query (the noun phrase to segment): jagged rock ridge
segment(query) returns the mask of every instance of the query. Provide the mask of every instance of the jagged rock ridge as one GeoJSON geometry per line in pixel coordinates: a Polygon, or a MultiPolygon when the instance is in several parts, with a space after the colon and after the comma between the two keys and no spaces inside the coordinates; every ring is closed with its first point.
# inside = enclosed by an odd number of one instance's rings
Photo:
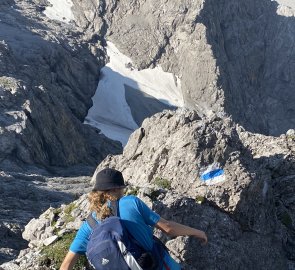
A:
{"type": "MultiPolygon", "coordinates": [[[[84,165],[93,165],[102,160],[107,154],[120,152],[120,146],[82,124],[88,109],[97,83],[99,68],[105,64],[104,36],[112,41],[141,68],[160,64],[165,69],[180,77],[187,106],[207,116],[217,114],[220,119],[203,120],[196,113],[182,114],[165,113],[152,119],[135,132],[122,156],[106,159],[100,166],[114,166],[123,170],[127,178],[135,185],[150,186],[155,178],[168,179],[172,190],[158,198],[159,202],[155,207],[161,214],[169,216],[174,215],[176,219],[199,225],[213,235],[213,245],[203,252],[198,245],[201,266],[213,269],[234,260],[242,267],[258,265],[263,269],[294,269],[294,203],[292,197],[294,190],[294,148],[293,135],[276,138],[254,135],[236,127],[229,118],[224,118],[225,114],[231,115],[232,119],[248,130],[268,134],[279,135],[294,126],[293,66],[292,62],[294,37],[292,9],[282,10],[278,15],[276,2],[264,0],[233,1],[188,1],[184,2],[154,1],[99,1],[99,5],[91,1],[73,1],[74,23],[67,25],[51,21],[41,14],[48,2],[42,0],[24,1],[5,0],[1,2],[1,36],[3,40],[0,45],[1,72],[0,89],[1,102],[0,137],[0,155],[3,198],[12,198],[26,188],[24,203],[7,203],[1,217],[1,232],[5,236],[1,245],[5,247],[8,238],[12,236],[19,240],[21,229],[32,216],[36,216],[54,201],[56,205],[71,198],[61,199],[62,193],[47,192],[49,200],[34,209],[29,209],[30,204],[38,205],[39,196],[45,191],[36,187],[42,183],[63,181],[67,178],[53,179],[49,172],[35,167],[41,165],[63,176],[88,175],[93,167],[86,170],[84,165]],[[224,167],[227,178],[226,182],[209,189],[197,182],[196,177],[204,165],[218,162],[224,167]],[[190,210],[204,217],[204,222],[210,224],[209,228],[198,219],[189,222],[183,214],[190,210]],[[222,226],[217,227],[223,220],[233,234],[234,250],[226,240],[231,237],[222,226]],[[16,227],[7,221],[15,207],[21,207],[15,217],[16,227]],[[50,166],[69,166],[79,164],[85,164],[64,172],[50,166]],[[206,205],[198,206],[194,202],[195,196],[206,197],[206,205]],[[27,200],[32,189],[36,199],[27,200]],[[260,249],[252,249],[253,241],[260,249]],[[164,132],[158,138],[159,130],[164,132]],[[18,189],[10,190],[19,184],[18,189]],[[228,257],[222,257],[228,251],[228,257]],[[184,128],[184,133],[177,128],[184,128]],[[180,214],[178,208],[184,209],[180,214]]],[[[178,258],[183,260],[188,270],[196,267],[188,242],[177,239],[167,243],[178,258]]],[[[16,245],[9,248],[10,258],[16,255],[16,245]]],[[[76,180],[81,186],[87,178],[76,180]]],[[[58,189],[62,191],[70,188],[66,185],[58,189]]],[[[192,250],[196,250],[196,243],[192,243],[192,250]]]]}
{"type": "MultiPolygon", "coordinates": [[[[294,136],[284,135],[277,138],[249,133],[229,119],[216,116],[209,118],[201,118],[193,111],[178,110],[160,113],[144,121],[143,125],[131,137],[122,155],[110,156],[99,165],[97,170],[109,166],[123,171],[124,176],[141,198],[165,218],[170,219],[205,230],[209,238],[209,244],[203,248],[197,240],[184,237],[178,237],[174,239],[165,239],[172,255],[184,265],[185,269],[271,269],[294,269],[294,201],[292,197],[294,190],[295,163],[294,154],[295,145],[294,136]],[[225,181],[208,187],[200,179],[201,168],[215,162],[225,170],[225,181]],[[164,186],[159,179],[165,182],[164,186]]],[[[57,215],[53,209],[49,210],[38,219],[34,219],[26,227],[24,237],[30,242],[31,250],[27,250],[14,262],[14,266],[24,268],[36,267],[36,252],[43,244],[53,239],[54,235],[62,236],[65,232],[78,228],[81,220],[86,216],[87,201],[85,195],[74,203],[76,207],[70,212],[76,222],[66,222],[66,215],[70,215],[64,208],[57,215]],[[54,218],[54,225],[47,220],[46,216],[54,218]],[[46,226],[39,226],[45,222],[46,226]],[[31,255],[34,260],[30,260],[31,255]]]]}
{"type": "Polygon", "coordinates": [[[196,1],[139,1],[112,1],[113,5],[107,0],[108,11],[114,10],[112,14],[107,13],[107,20],[109,27],[107,38],[116,44],[125,54],[130,56],[136,65],[141,68],[159,64],[166,70],[180,77],[186,105],[208,115],[212,112],[221,112],[232,116],[233,120],[243,126],[249,131],[277,136],[295,127],[295,120],[294,105],[295,101],[294,88],[294,65],[289,61],[294,55],[294,10],[287,7],[278,9],[277,1],[262,0],[236,1],[237,0],[225,1],[202,0],[196,1]]]}

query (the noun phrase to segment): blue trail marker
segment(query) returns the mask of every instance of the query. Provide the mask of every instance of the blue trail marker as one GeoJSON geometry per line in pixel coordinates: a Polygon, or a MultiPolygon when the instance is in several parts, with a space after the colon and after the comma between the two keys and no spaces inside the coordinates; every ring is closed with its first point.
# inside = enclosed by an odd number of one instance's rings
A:
{"type": "Polygon", "coordinates": [[[202,182],[203,182],[207,185],[212,185],[225,181],[225,177],[224,170],[220,168],[219,168],[218,164],[211,164],[201,173],[200,177],[202,182]]]}

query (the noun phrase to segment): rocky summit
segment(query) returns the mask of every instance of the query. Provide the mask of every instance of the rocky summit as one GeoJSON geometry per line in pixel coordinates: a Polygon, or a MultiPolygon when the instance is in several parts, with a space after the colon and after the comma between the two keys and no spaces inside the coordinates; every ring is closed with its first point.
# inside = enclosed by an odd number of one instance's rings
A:
{"type": "MultiPolygon", "coordinates": [[[[122,0],[59,0],[56,12],[47,11],[58,3],[53,0],[1,0],[0,5],[0,214],[0,268],[7,270],[42,269],[58,269],[76,231],[88,213],[87,193],[92,185],[91,176],[102,168],[111,167],[122,171],[129,184],[126,193],[137,195],[162,216],[203,230],[208,234],[209,244],[202,247],[197,240],[187,237],[169,238],[156,231],[157,235],[165,242],[172,256],[188,270],[242,269],[295,270],[295,109],[294,77],[295,9],[288,1],[254,0],[199,0],[195,1],[137,0],[130,1],[122,0]],[[109,60],[106,51],[107,41],[111,42],[133,62],[128,64],[129,69],[143,70],[160,66],[165,71],[172,73],[176,82],[180,81],[185,108],[162,111],[140,122],[141,126],[133,132],[124,150],[120,142],[109,139],[98,129],[84,123],[103,68],[109,60]],[[61,9],[67,5],[70,16],[61,9]]],[[[88,269],[87,262],[83,257],[75,269],[88,269]]],[[[127,97],[135,103],[135,95],[127,97]]]]}
{"type": "MultiPolygon", "coordinates": [[[[294,155],[295,143],[294,135],[282,135],[276,138],[247,132],[240,126],[233,123],[231,119],[214,116],[210,118],[200,118],[195,111],[178,110],[177,112],[165,111],[145,120],[141,128],[134,132],[121,155],[109,156],[98,166],[97,171],[105,167],[111,167],[122,170],[124,176],[130,185],[126,193],[137,195],[162,216],[206,231],[209,239],[208,245],[203,246],[196,240],[187,237],[167,238],[159,234],[176,260],[181,261],[185,269],[259,269],[294,269],[294,219],[295,207],[293,195],[294,191],[295,163],[294,155]],[[224,171],[224,178],[220,182],[210,185],[203,181],[201,176],[204,168],[213,163],[224,171]]],[[[88,204],[86,195],[84,195],[69,205],[64,205],[59,208],[50,208],[37,219],[33,219],[26,225],[23,236],[29,243],[30,248],[23,251],[15,261],[4,265],[18,269],[50,269],[50,262],[54,263],[54,258],[44,251],[51,245],[57,249],[65,237],[78,229],[82,221],[87,215],[88,204]]]]}

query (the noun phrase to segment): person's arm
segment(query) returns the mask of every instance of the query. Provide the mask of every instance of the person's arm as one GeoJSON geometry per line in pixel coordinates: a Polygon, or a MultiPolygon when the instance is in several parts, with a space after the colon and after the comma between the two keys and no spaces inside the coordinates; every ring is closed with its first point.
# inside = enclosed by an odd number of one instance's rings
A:
{"type": "Polygon", "coordinates": [[[87,246],[87,244],[89,240],[89,236],[91,233],[91,229],[87,222],[88,221],[84,221],[77,233],[73,241],[70,246],[69,250],[60,267],[60,270],[72,270],[80,255],[81,255],[85,254],[87,246]]]}
{"type": "Polygon", "coordinates": [[[156,227],[165,233],[172,236],[193,236],[201,240],[203,244],[206,244],[208,241],[206,234],[203,231],[187,226],[171,221],[166,220],[162,218],[159,218],[161,219],[157,222],[156,227]]]}
{"type": "Polygon", "coordinates": [[[74,253],[70,251],[69,251],[63,261],[60,267],[60,270],[69,270],[73,269],[73,267],[77,261],[80,255],[76,253],[74,253]]]}

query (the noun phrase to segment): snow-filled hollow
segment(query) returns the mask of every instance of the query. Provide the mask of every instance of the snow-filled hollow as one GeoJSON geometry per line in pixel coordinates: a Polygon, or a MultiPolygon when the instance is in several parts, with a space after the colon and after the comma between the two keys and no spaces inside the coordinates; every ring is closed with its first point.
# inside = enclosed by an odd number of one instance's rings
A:
{"type": "Polygon", "coordinates": [[[124,147],[127,143],[129,137],[133,131],[139,127],[135,120],[134,114],[141,115],[148,114],[149,107],[144,106],[138,111],[137,97],[141,99],[141,105],[145,101],[153,107],[161,107],[160,103],[164,106],[183,107],[184,103],[181,88],[181,84],[179,79],[171,73],[164,72],[160,66],[150,69],[138,70],[132,66],[132,60],[124,55],[117,49],[113,43],[107,42],[107,53],[109,57],[109,61],[104,68],[101,69],[100,78],[95,95],[92,97],[93,105],[89,110],[84,123],[91,125],[99,129],[105,135],[110,138],[121,142],[124,147]],[[126,92],[129,87],[133,91],[127,92],[136,94],[135,98],[129,98],[129,104],[126,100],[126,92]],[[133,111],[136,107],[136,112],[133,111]]]}

